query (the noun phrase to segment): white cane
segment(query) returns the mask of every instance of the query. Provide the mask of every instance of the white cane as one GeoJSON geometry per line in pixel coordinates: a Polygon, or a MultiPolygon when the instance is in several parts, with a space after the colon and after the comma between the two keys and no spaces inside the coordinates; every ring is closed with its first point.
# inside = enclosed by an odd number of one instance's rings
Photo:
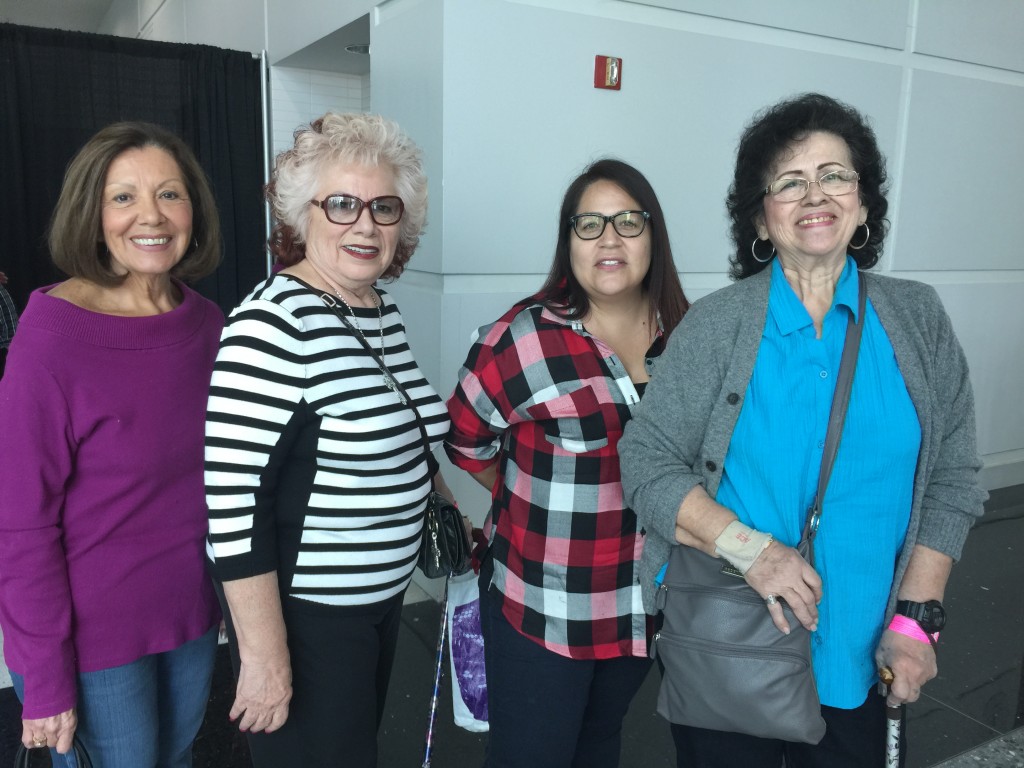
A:
{"type": "MultiPolygon", "coordinates": [[[[900,764],[900,747],[903,706],[892,707],[887,704],[886,709],[887,726],[886,733],[886,741],[885,764],[886,768],[897,768],[900,764]]],[[[890,667],[884,667],[879,670],[879,676],[882,686],[882,694],[887,695],[895,677],[890,667]]]]}

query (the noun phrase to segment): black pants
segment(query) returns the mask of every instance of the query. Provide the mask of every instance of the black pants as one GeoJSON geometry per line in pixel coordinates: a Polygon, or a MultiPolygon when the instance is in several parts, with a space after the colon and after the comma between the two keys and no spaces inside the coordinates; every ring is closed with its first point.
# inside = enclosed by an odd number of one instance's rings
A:
{"type": "MultiPolygon", "coordinates": [[[[614,768],[619,765],[623,721],[632,700],[649,673],[652,662],[648,657],[623,657],[601,660],[577,660],[556,654],[518,632],[503,615],[495,591],[487,592],[482,587],[480,608],[488,684],[489,736],[485,768],[614,768]]],[[[491,568],[481,568],[481,587],[490,583],[491,568]]]]}
{"type": "MultiPolygon", "coordinates": [[[[885,699],[872,690],[861,707],[851,710],[822,706],[822,715],[827,727],[825,737],[816,745],[781,741],[673,724],[671,728],[676,747],[678,768],[781,768],[785,757],[785,768],[876,768],[885,765],[885,746],[886,730],[885,699]]],[[[905,759],[905,736],[902,744],[900,766],[905,759]]]]}
{"type": "MultiPolygon", "coordinates": [[[[382,720],[387,690],[394,661],[404,596],[404,592],[384,602],[352,607],[333,607],[282,597],[293,679],[293,693],[287,722],[281,729],[270,734],[262,733],[247,735],[254,768],[284,768],[289,765],[307,768],[375,768],[377,764],[377,730],[382,720]]],[[[232,624],[227,620],[236,680],[239,668],[236,640],[232,624]]]]}

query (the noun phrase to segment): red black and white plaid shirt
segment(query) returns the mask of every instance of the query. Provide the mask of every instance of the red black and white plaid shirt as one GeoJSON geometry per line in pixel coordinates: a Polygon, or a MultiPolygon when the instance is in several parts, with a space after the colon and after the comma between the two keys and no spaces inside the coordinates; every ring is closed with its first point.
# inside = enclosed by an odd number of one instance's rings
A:
{"type": "MultiPolygon", "coordinates": [[[[638,568],[643,542],[634,513],[623,505],[617,443],[640,398],[622,363],[607,345],[590,335],[580,322],[561,318],[540,304],[519,304],[494,323],[479,329],[448,405],[452,425],[445,448],[455,466],[476,473],[498,462],[490,535],[494,567],[492,583],[502,595],[503,615],[523,634],[560,655],[582,660],[647,655],[647,623],[641,601],[638,568]]],[[[660,333],[647,355],[648,371],[663,346],[660,333]]]]}

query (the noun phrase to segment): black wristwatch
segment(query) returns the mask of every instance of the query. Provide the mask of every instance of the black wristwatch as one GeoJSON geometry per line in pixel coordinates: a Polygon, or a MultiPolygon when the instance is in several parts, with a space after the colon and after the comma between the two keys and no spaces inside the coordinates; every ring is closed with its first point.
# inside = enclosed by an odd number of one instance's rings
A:
{"type": "Polygon", "coordinates": [[[944,628],[946,621],[946,613],[941,603],[937,600],[932,600],[922,603],[905,600],[899,600],[896,604],[896,613],[907,617],[917,622],[925,633],[932,634],[939,632],[944,628]]]}

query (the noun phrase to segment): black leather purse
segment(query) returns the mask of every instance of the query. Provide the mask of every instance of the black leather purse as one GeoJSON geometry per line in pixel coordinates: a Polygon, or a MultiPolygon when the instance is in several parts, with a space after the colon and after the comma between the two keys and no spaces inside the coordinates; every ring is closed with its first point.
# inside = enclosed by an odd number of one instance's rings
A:
{"type": "Polygon", "coordinates": [[[418,558],[418,566],[428,578],[437,578],[464,574],[469,570],[471,561],[471,545],[466,533],[461,513],[454,505],[438,493],[433,491],[429,495],[425,515],[422,544],[418,558]]]}
{"type": "MultiPolygon", "coordinates": [[[[50,764],[49,755],[47,755],[45,763],[40,763],[32,759],[32,750],[27,749],[23,744],[19,744],[14,761],[14,768],[31,768],[34,762],[37,765],[50,764]]],[[[73,742],[72,752],[74,753],[79,768],[93,768],[93,764],[85,748],[76,736],[73,742]]]]}
{"type": "MultiPolygon", "coordinates": [[[[472,545],[464,526],[462,516],[456,506],[433,489],[428,496],[421,545],[417,565],[429,579],[460,575],[467,572],[471,566],[472,545]]],[[[398,394],[401,402],[410,408],[417,422],[429,464],[436,465],[431,453],[429,439],[425,426],[415,406],[402,385],[386,366],[383,361],[345,314],[341,312],[333,296],[291,276],[294,279],[317,293],[326,306],[332,310],[371,356],[380,369],[386,385],[398,394]]]]}

